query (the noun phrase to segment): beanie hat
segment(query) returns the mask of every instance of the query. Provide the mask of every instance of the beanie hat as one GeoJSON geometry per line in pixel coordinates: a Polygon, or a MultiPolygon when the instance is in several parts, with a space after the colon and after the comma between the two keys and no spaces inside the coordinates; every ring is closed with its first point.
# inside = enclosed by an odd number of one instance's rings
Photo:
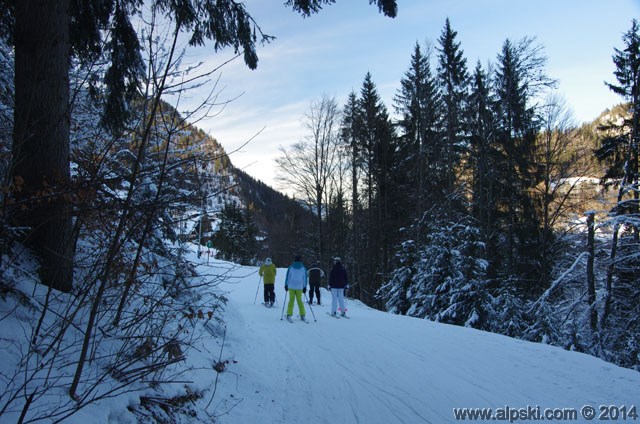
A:
{"type": "Polygon", "coordinates": [[[339,263],[341,262],[341,258],[338,256],[337,255],[334,259],[334,262],[339,263]]]}
{"type": "Polygon", "coordinates": [[[301,261],[301,257],[300,255],[296,255],[294,258],[294,261],[299,262],[301,261]]]}
{"type": "Polygon", "coordinates": [[[266,258],[265,260],[265,264],[267,265],[271,265],[272,263],[272,262],[271,258],[266,258]]]}

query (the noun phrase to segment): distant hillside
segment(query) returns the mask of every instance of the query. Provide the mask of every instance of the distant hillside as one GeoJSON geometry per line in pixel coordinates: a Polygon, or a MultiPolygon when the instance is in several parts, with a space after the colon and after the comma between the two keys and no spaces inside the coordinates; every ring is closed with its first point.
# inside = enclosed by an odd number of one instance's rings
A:
{"type": "Polygon", "coordinates": [[[574,142],[569,145],[568,153],[579,161],[574,164],[577,166],[582,164],[587,165],[590,176],[595,177],[602,177],[606,171],[607,164],[599,162],[593,153],[600,147],[601,139],[605,135],[602,127],[614,122],[622,120],[627,112],[627,106],[620,104],[610,109],[606,109],[595,119],[592,122],[583,124],[575,130],[574,142]]]}
{"type": "MultiPolygon", "coordinates": [[[[570,198],[572,208],[576,213],[581,214],[588,210],[598,211],[605,214],[616,204],[617,191],[611,187],[606,187],[601,183],[601,179],[605,174],[609,164],[599,161],[596,157],[595,152],[599,147],[604,134],[602,127],[612,122],[621,120],[626,112],[625,106],[621,104],[610,109],[606,109],[595,119],[589,123],[585,123],[574,129],[565,153],[571,166],[569,174],[574,175],[579,180],[570,198]]],[[[571,186],[570,182],[567,186],[571,186]]]]}
{"type": "MultiPolygon", "coordinates": [[[[217,139],[191,124],[186,124],[180,136],[180,145],[185,146],[200,146],[207,160],[201,167],[201,179],[199,183],[206,194],[206,208],[209,215],[216,216],[226,203],[235,202],[249,209],[261,234],[260,259],[269,256],[278,264],[285,264],[307,244],[305,235],[310,233],[309,229],[312,221],[311,213],[301,206],[299,202],[276,190],[235,167],[222,145],[217,139]]],[[[201,206],[196,198],[192,204],[196,208],[201,206]]],[[[172,108],[167,104],[163,104],[164,108],[172,108]]]]}
{"type": "Polygon", "coordinates": [[[264,247],[262,251],[262,257],[271,257],[275,263],[281,266],[290,262],[295,254],[303,253],[303,247],[309,245],[309,234],[313,234],[311,228],[313,220],[310,211],[303,208],[299,202],[277,191],[260,181],[255,179],[239,169],[235,169],[240,189],[240,196],[252,212],[256,223],[266,236],[264,247]]]}

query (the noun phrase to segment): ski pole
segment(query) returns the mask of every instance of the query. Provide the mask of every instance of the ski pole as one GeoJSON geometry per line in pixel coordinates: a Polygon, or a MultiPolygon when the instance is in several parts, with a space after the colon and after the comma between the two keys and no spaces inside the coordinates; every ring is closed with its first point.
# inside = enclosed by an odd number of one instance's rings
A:
{"type": "Polygon", "coordinates": [[[288,292],[289,291],[285,290],[285,296],[284,298],[282,311],[281,316],[281,320],[283,320],[284,313],[284,309],[286,304],[286,300],[288,292]]]}
{"type": "Polygon", "coordinates": [[[310,301],[309,303],[305,292],[305,294],[304,294],[305,300],[309,305],[309,308],[314,318],[314,322],[317,322],[317,320],[314,312],[312,307],[310,301]]]}
{"type": "Polygon", "coordinates": [[[262,279],[262,276],[259,277],[258,286],[256,292],[256,294],[254,300],[254,304],[256,303],[257,299],[258,292],[260,287],[260,283],[262,279]]]}

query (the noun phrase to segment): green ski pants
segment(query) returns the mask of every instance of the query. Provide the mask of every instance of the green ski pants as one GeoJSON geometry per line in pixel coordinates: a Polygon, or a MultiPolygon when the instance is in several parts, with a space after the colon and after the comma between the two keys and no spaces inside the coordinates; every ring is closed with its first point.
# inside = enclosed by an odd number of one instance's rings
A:
{"type": "Polygon", "coordinates": [[[289,289],[288,291],[290,296],[287,309],[287,315],[289,316],[293,315],[294,301],[297,301],[299,311],[301,316],[305,316],[305,312],[304,303],[302,299],[302,294],[303,296],[302,290],[296,289],[289,289]]]}

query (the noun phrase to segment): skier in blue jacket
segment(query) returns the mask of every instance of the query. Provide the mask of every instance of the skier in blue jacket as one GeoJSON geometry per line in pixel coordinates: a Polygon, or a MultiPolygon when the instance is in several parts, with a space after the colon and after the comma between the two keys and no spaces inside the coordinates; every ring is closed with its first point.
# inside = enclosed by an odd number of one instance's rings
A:
{"type": "Polygon", "coordinates": [[[334,265],[329,275],[329,285],[332,295],[331,314],[335,316],[336,314],[338,303],[341,311],[341,316],[346,316],[346,311],[344,299],[344,292],[348,287],[348,277],[346,271],[342,265],[340,256],[334,259],[334,265]]]}
{"type": "Polygon", "coordinates": [[[306,293],[307,281],[307,271],[302,262],[300,256],[296,256],[293,263],[288,267],[285,282],[285,291],[289,291],[290,297],[287,309],[287,320],[291,321],[291,318],[293,314],[294,301],[297,301],[299,311],[301,320],[305,321],[305,310],[302,298],[303,293],[306,293]]]}

